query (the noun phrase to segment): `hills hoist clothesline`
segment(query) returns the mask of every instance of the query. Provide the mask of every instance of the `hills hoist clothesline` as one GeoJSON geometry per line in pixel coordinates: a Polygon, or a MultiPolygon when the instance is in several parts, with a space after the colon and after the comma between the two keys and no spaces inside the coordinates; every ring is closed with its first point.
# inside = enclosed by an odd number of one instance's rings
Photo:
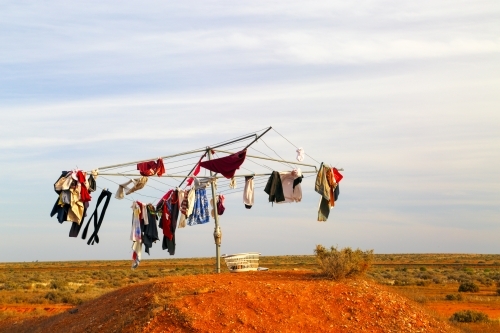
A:
{"type": "Polygon", "coordinates": [[[132,222],[131,239],[133,243],[133,269],[140,264],[143,244],[148,255],[153,242],[159,241],[156,222],[163,232],[162,248],[167,250],[172,256],[175,252],[175,228],[183,228],[186,224],[191,225],[201,224],[209,222],[208,202],[205,189],[209,184],[211,188],[211,214],[215,222],[213,235],[216,246],[216,272],[220,273],[220,249],[222,238],[219,217],[225,211],[223,190],[217,194],[217,182],[227,181],[230,189],[226,195],[236,193],[236,178],[245,178],[245,185],[243,191],[243,200],[246,208],[251,208],[254,201],[254,189],[265,183],[254,183],[254,177],[269,176],[263,190],[269,195],[269,202],[283,203],[288,202],[300,202],[302,197],[301,183],[306,174],[316,175],[315,191],[321,194],[318,211],[318,221],[326,221],[339,195],[339,183],[343,177],[339,172],[343,170],[322,163],[318,166],[302,162],[306,156],[318,162],[271,127],[264,129],[207,147],[170,155],[102,167],[86,172],[79,170],[63,171],[54,185],[54,190],[59,195],[50,216],[57,215],[58,222],[72,221],[69,237],[77,237],[82,226],[91,200],[90,193],[102,188],[94,210],[89,218],[82,234],[82,239],[86,239],[90,222],[93,221],[94,230],[86,244],[99,243],[98,233],[112,194],[108,189],[97,186],[96,179],[100,177],[119,186],[114,198],[132,200],[132,222]],[[285,160],[261,138],[272,129],[280,136],[296,148],[297,161],[285,160]],[[287,167],[287,171],[278,171],[252,160],[276,162],[287,167]],[[133,198],[135,194],[156,199],[156,206],[127,198],[129,195],[133,198]],[[256,165],[267,169],[272,172],[255,172],[243,166],[244,161],[249,161],[256,165]],[[150,196],[137,192],[145,187],[149,187],[163,193],[161,197],[150,196]],[[252,146],[260,141],[279,158],[274,158],[252,146]],[[148,184],[148,179],[173,188],[166,192],[148,184]],[[160,178],[183,179],[177,186],[160,181],[160,178]],[[126,183],[120,184],[108,178],[117,176],[129,179],[126,183]],[[188,172],[171,171],[186,166],[193,166],[188,172]],[[136,169],[119,172],[115,170],[135,165],[136,169]],[[210,171],[209,176],[198,176],[202,168],[210,171]],[[175,164],[190,159],[197,161],[181,165],[175,164]],[[263,156],[247,153],[251,148],[263,156]],[[240,168],[249,171],[241,174],[235,174],[240,168]],[[248,141],[244,146],[234,147],[231,146],[248,141]],[[306,167],[311,170],[302,170],[296,166],[306,167]],[[97,209],[104,202],[100,213],[97,209]]]}

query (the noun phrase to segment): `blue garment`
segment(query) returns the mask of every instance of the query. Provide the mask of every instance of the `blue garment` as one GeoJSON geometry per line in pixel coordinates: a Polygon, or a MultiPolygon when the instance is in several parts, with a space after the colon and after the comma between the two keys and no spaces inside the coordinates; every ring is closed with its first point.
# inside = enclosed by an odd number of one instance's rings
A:
{"type": "Polygon", "coordinates": [[[209,215],[208,200],[206,194],[206,188],[200,188],[195,190],[195,197],[192,214],[188,218],[187,224],[191,226],[194,225],[208,223],[209,221],[209,215]]]}

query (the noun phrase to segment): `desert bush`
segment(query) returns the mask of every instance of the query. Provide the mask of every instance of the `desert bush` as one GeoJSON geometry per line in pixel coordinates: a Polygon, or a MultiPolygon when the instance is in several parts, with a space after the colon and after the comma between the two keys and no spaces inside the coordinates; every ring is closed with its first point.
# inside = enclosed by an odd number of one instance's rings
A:
{"type": "Polygon", "coordinates": [[[82,284],[83,285],[81,285],[76,289],[75,293],[79,294],[80,293],[85,293],[92,289],[92,287],[91,286],[82,284]]]}
{"type": "Polygon", "coordinates": [[[435,277],[431,280],[436,284],[442,284],[443,282],[443,280],[439,277],[435,277]]]}
{"type": "Polygon", "coordinates": [[[59,291],[49,291],[49,292],[45,294],[44,298],[50,302],[51,303],[62,303],[77,304],[81,304],[82,300],[81,299],[76,297],[70,293],[66,291],[63,292],[59,291]]]}
{"type": "Polygon", "coordinates": [[[110,286],[110,284],[106,281],[100,281],[96,283],[95,282],[95,287],[100,288],[109,288],[110,286]]]}
{"type": "Polygon", "coordinates": [[[462,310],[464,311],[459,311],[455,313],[450,317],[450,321],[457,322],[470,323],[481,322],[485,322],[489,321],[488,315],[484,313],[479,311],[469,310],[462,310]]]}
{"type": "Polygon", "coordinates": [[[458,291],[461,292],[479,292],[479,288],[475,283],[471,282],[465,282],[461,284],[460,285],[458,291]]]}
{"type": "Polygon", "coordinates": [[[54,289],[63,290],[67,287],[68,284],[67,281],[61,280],[52,280],[50,284],[50,289],[54,289]]]}
{"type": "Polygon", "coordinates": [[[445,296],[446,300],[455,300],[459,301],[463,300],[463,296],[460,294],[455,294],[457,295],[451,294],[449,294],[445,296]]]}
{"type": "Polygon", "coordinates": [[[329,250],[321,245],[317,245],[315,251],[316,256],[323,274],[329,278],[335,280],[362,275],[368,270],[373,260],[373,250],[364,251],[357,249],[354,251],[349,247],[338,250],[337,247],[332,246],[329,250]]]}
{"type": "Polygon", "coordinates": [[[500,288],[498,289],[497,289],[496,293],[498,293],[496,294],[500,296],[500,288]]]}
{"type": "Polygon", "coordinates": [[[420,280],[416,282],[416,285],[419,286],[423,286],[425,287],[430,285],[431,283],[431,281],[429,280],[420,280]]]}

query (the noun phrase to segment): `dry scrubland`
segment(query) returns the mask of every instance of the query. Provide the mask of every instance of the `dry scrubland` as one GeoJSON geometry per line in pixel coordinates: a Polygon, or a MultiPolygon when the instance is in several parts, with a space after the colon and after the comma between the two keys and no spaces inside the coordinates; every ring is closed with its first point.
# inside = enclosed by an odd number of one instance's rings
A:
{"type": "MultiPolygon", "coordinates": [[[[213,258],[144,260],[136,271],[131,270],[129,261],[53,262],[5,263],[0,265],[0,319],[16,320],[36,316],[46,316],[66,310],[119,288],[168,276],[199,275],[213,272],[213,258]]],[[[435,317],[445,322],[455,313],[462,310],[477,310],[489,316],[490,322],[480,323],[454,323],[453,325],[465,332],[499,332],[500,298],[497,285],[500,281],[500,255],[453,255],[431,254],[400,254],[382,255],[374,255],[373,265],[367,272],[366,279],[371,280],[418,303],[435,317]],[[460,284],[471,283],[479,288],[478,292],[458,292],[460,284]]],[[[305,269],[319,273],[319,266],[314,256],[261,257],[260,265],[269,268],[273,271],[305,269]]]]}

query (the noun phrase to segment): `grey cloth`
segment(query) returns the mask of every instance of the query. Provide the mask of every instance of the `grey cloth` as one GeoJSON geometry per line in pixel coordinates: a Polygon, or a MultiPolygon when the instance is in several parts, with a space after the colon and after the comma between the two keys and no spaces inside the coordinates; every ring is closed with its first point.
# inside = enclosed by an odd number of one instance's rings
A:
{"type": "Polygon", "coordinates": [[[330,211],[329,200],[327,200],[323,197],[321,197],[318,212],[318,221],[323,222],[327,221],[330,211]]]}
{"type": "Polygon", "coordinates": [[[70,190],[62,190],[61,195],[61,199],[64,204],[71,204],[71,194],[70,190]]]}
{"type": "Polygon", "coordinates": [[[315,184],[315,191],[321,195],[321,198],[318,210],[318,221],[322,222],[327,221],[330,211],[329,200],[330,202],[330,187],[327,180],[326,174],[331,170],[322,163],[321,163],[317,176],[315,184]]]}
{"type": "Polygon", "coordinates": [[[330,187],[327,180],[326,175],[329,170],[328,166],[327,168],[323,163],[321,163],[317,176],[315,184],[315,191],[321,195],[322,195],[322,197],[328,201],[330,200],[330,187]]]}

